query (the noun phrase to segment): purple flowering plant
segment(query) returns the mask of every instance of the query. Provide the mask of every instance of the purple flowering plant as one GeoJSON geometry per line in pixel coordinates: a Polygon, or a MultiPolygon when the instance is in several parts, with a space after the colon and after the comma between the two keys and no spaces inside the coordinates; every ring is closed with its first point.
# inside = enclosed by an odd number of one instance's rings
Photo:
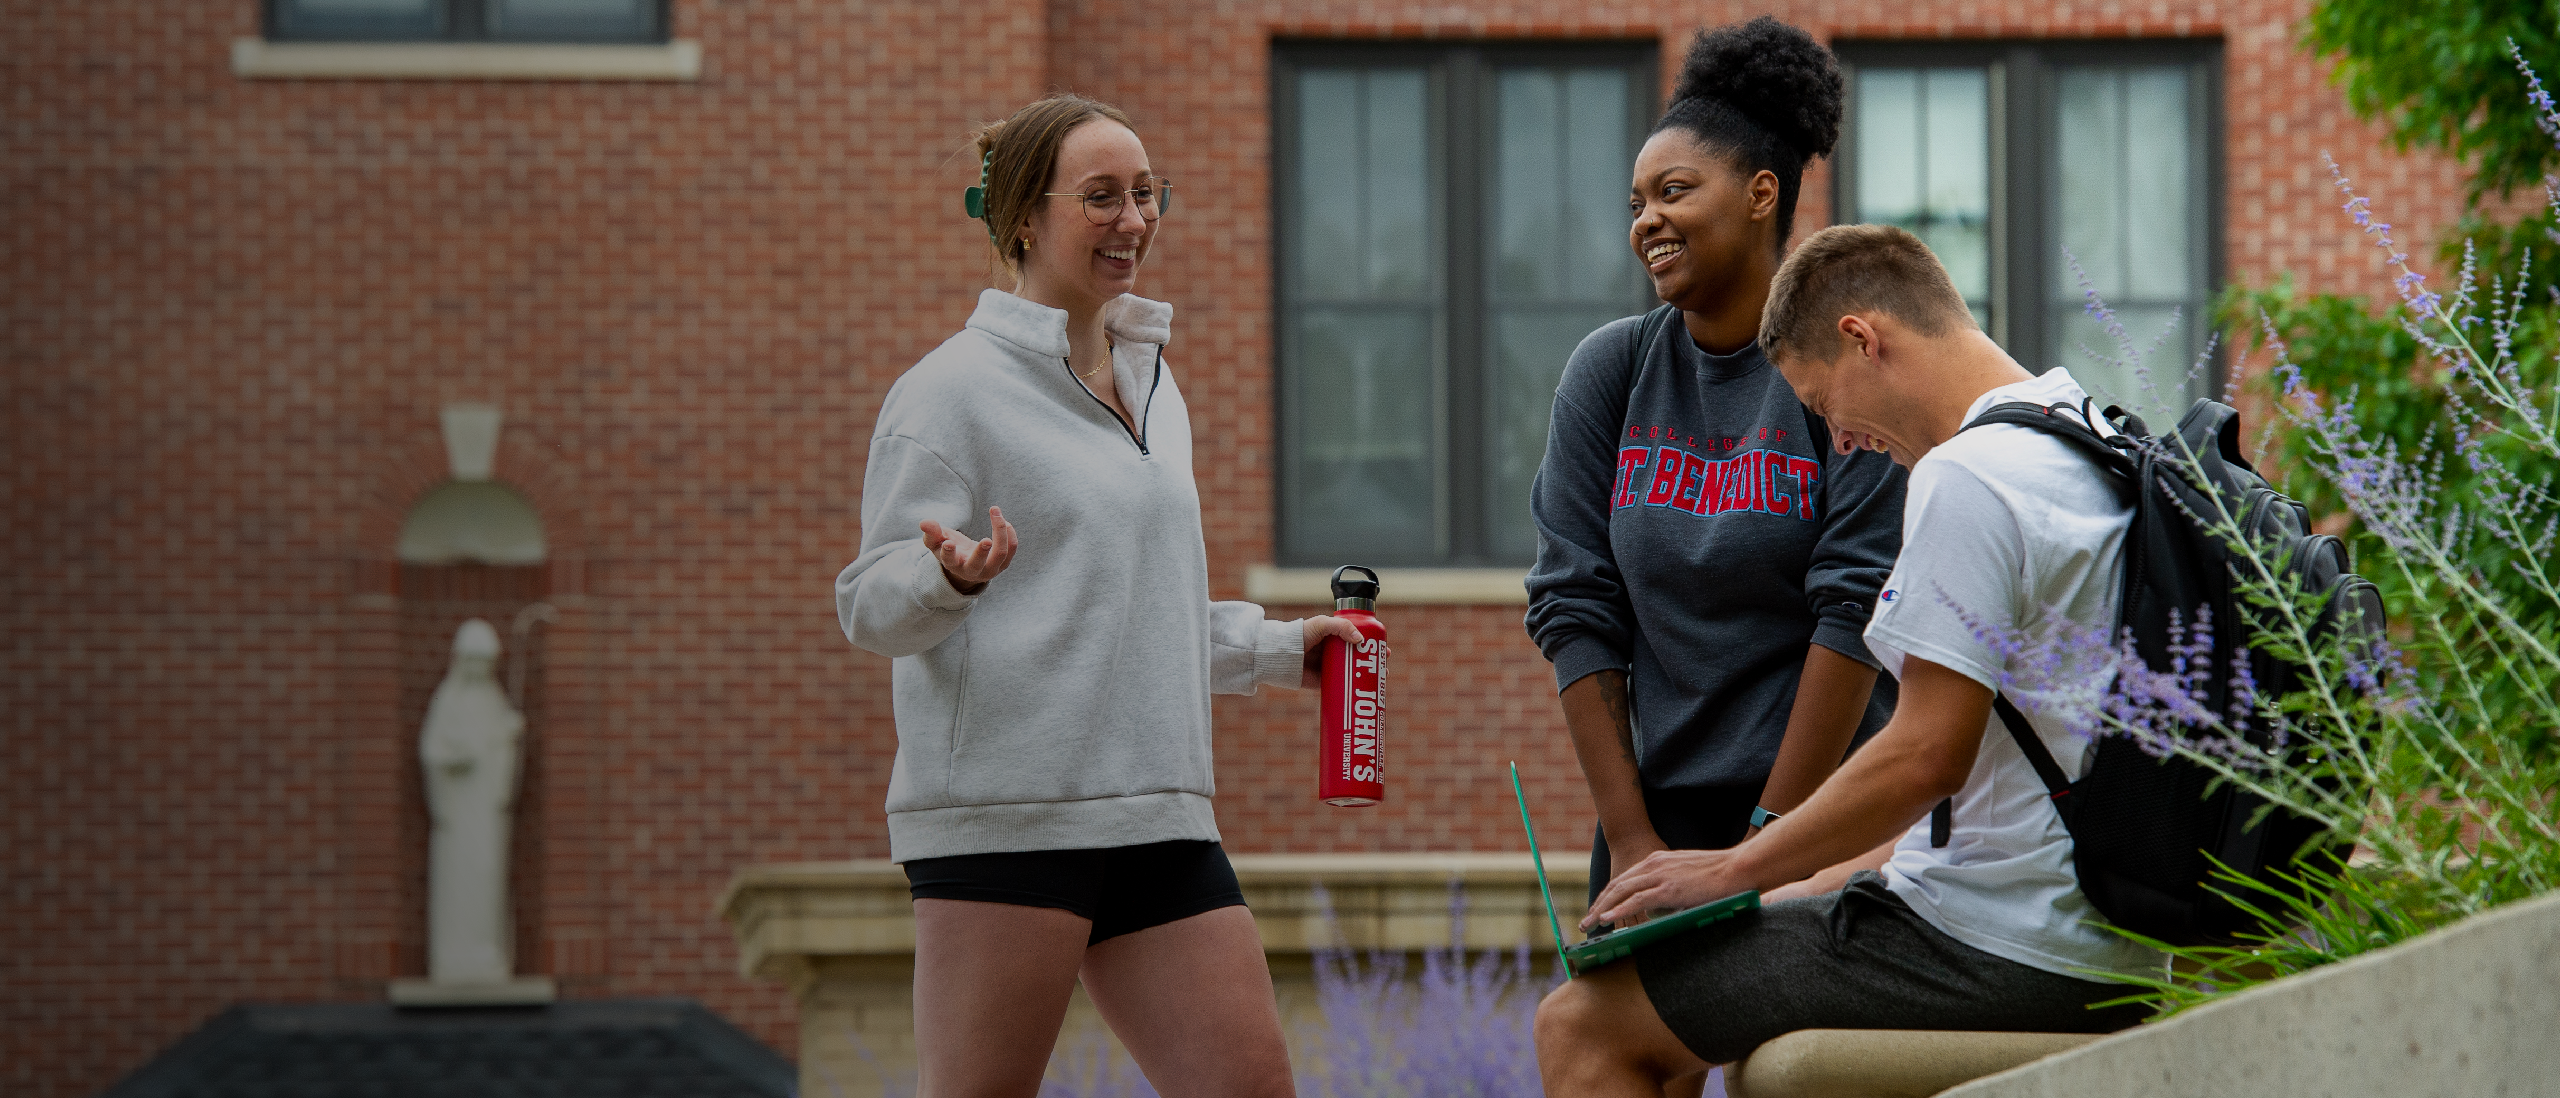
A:
{"type": "MultiPolygon", "coordinates": [[[[1452,886],[1450,944],[1411,956],[1397,951],[1358,951],[1337,947],[1317,951],[1314,978],[1323,1020],[1301,1038],[1315,1054],[1298,1082],[1304,1098],[1534,1098],[1542,1092],[1536,1061],[1533,1028],[1537,1003],[1562,980],[1560,973],[1534,971],[1527,940],[1508,950],[1469,952],[1464,948],[1465,898],[1452,886]]],[[[1331,909],[1319,888],[1318,905],[1331,909]]]]}
{"type": "MultiPolygon", "coordinates": [[[[2356,548],[2357,569],[2383,586],[2391,622],[2384,644],[2344,643],[2322,627],[2322,606],[2269,545],[2241,536],[2242,521],[2208,493],[2201,520],[2233,546],[2243,620],[2222,623],[2199,611],[2175,628],[2164,667],[2142,660],[2128,637],[2071,626],[2023,634],[1968,615],[1974,633],[2008,660],[2007,692],[2086,735],[2126,735],[2155,755],[2180,757],[2355,846],[2345,868],[2298,863],[2299,890],[2283,891],[2225,874],[2223,893],[2261,917],[2262,930],[2236,946],[2162,948],[2187,962],[2180,975],[2126,980],[2164,1014],[2291,973],[2406,940],[2460,918],[2560,886],[2560,575],[2551,561],[2560,535],[2560,370],[2553,366],[2560,339],[2540,309],[2560,303],[2560,287],[2531,291],[2529,252],[2508,273],[2488,272],[2471,246],[2444,287],[2435,288],[2334,160],[2328,165],[2347,222],[2386,255],[2397,305],[2390,317],[2434,381],[2433,421],[2416,445],[2381,429],[2354,386],[2323,387],[2326,362],[2298,360],[2275,320],[2261,313],[2259,343],[2272,354],[2271,393],[2285,488],[2312,483],[2356,548]],[[2250,680],[2250,660],[2212,661],[2215,632],[2238,630],[2244,647],[2301,667],[2299,688],[2279,693],[2250,680]]],[[[2560,110],[2512,42],[2509,48],[2543,132],[2560,143],[2560,110]]],[[[2133,368],[2145,354],[2093,292],[2087,306],[2118,346],[2108,361],[2133,368]]],[[[2193,463],[2172,430],[2152,441],[2156,458],[2193,463]]],[[[2560,178],[2545,177],[2545,192],[2560,209],[2560,178]]],[[[2560,245],[2547,210],[2539,228],[2560,245]]]]}

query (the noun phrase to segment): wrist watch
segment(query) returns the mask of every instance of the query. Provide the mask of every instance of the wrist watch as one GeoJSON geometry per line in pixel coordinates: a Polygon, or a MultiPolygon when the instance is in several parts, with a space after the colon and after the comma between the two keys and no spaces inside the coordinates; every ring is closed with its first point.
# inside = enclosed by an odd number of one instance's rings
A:
{"type": "Polygon", "coordinates": [[[1748,824],[1752,828],[1761,828],[1781,818],[1781,814],[1769,810],[1755,805],[1748,824]]]}

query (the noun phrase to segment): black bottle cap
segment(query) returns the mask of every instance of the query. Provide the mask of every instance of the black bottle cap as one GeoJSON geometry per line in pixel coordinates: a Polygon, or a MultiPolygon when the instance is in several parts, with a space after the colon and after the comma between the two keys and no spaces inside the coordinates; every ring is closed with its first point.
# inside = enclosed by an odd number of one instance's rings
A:
{"type": "Polygon", "coordinates": [[[1372,569],[1363,566],[1347,565],[1336,570],[1331,577],[1331,589],[1339,609],[1372,609],[1381,587],[1378,576],[1372,569]],[[1367,579],[1345,579],[1345,572],[1357,572],[1365,575],[1367,579]]]}

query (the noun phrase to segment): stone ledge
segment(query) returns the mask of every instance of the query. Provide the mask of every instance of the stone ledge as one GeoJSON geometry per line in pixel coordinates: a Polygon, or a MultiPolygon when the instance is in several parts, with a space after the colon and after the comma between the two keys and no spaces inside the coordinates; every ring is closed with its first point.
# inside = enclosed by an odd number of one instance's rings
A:
{"type": "Polygon", "coordinates": [[[450,1007],[531,1006],[553,1003],[558,997],[555,981],[546,975],[491,982],[441,982],[429,979],[406,978],[392,981],[388,989],[388,999],[395,1005],[405,1007],[450,1007]]]}
{"type": "MultiPolygon", "coordinates": [[[[1553,949],[1531,859],[1526,853],[1422,853],[1416,854],[1242,855],[1231,858],[1268,952],[1302,954],[1333,945],[1359,949],[1421,950],[1449,945],[1453,888],[1465,901],[1464,944],[1473,949],[1509,949],[1526,940],[1536,952],[1553,949]],[[1318,890],[1331,905],[1329,923],[1318,890]]],[[[912,955],[916,938],[904,871],[886,860],[758,865],[739,872],[718,900],[716,910],[730,924],[740,947],[741,972],[749,977],[800,982],[820,959],[912,955]]],[[[1558,911],[1578,911],[1588,877],[1588,853],[1551,851],[1546,858],[1552,886],[1563,898],[1558,911]]]]}
{"type": "Polygon", "coordinates": [[[695,81],[701,74],[700,42],[684,39],[662,44],[382,43],[272,42],[256,38],[238,38],[231,44],[232,72],[243,78],[346,79],[695,81]]]}
{"type": "Polygon", "coordinates": [[[2102,1035],[2084,1034],[1817,1029],[1787,1033],[1760,1046],[1727,1075],[1728,1094],[1736,1098],[1926,1098],[1950,1088],[2099,1040],[2102,1035]]]}
{"type": "MultiPolygon", "coordinates": [[[[1526,605],[1525,569],[1422,568],[1380,569],[1380,605],[1526,605]]],[[[1329,585],[1332,570],[1320,568],[1285,568],[1254,564],[1246,570],[1246,600],[1277,606],[1330,606],[1334,602],[1329,585]]]]}

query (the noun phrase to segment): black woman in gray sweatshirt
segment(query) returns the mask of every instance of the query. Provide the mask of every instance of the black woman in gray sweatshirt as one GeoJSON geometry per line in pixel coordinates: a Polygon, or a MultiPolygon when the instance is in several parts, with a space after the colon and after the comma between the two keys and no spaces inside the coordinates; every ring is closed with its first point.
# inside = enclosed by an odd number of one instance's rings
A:
{"type": "Polygon", "coordinates": [[[1601,819],[1592,862],[1592,891],[1661,850],[1734,846],[1768,813],[1788,812],[1890,715],[1891,695],[1860,635],[1899,549],[1905,475],[1885,454],[1834,434],[1804,407],[1755,343],[1764,304],[1790,230],[1805,163],[1830,152],[1838,136],[1843,84],[1831,53],[1799,29],[1765,18],[1700,35],[1688,52],[1672,101],[1633,165],[1630,243],[1665,307],[1603,327],[1585,339],[1564,369],[1532,502],[1540,541],[1525,624],[1555,668],[1566,720],[1601,819]]]}

